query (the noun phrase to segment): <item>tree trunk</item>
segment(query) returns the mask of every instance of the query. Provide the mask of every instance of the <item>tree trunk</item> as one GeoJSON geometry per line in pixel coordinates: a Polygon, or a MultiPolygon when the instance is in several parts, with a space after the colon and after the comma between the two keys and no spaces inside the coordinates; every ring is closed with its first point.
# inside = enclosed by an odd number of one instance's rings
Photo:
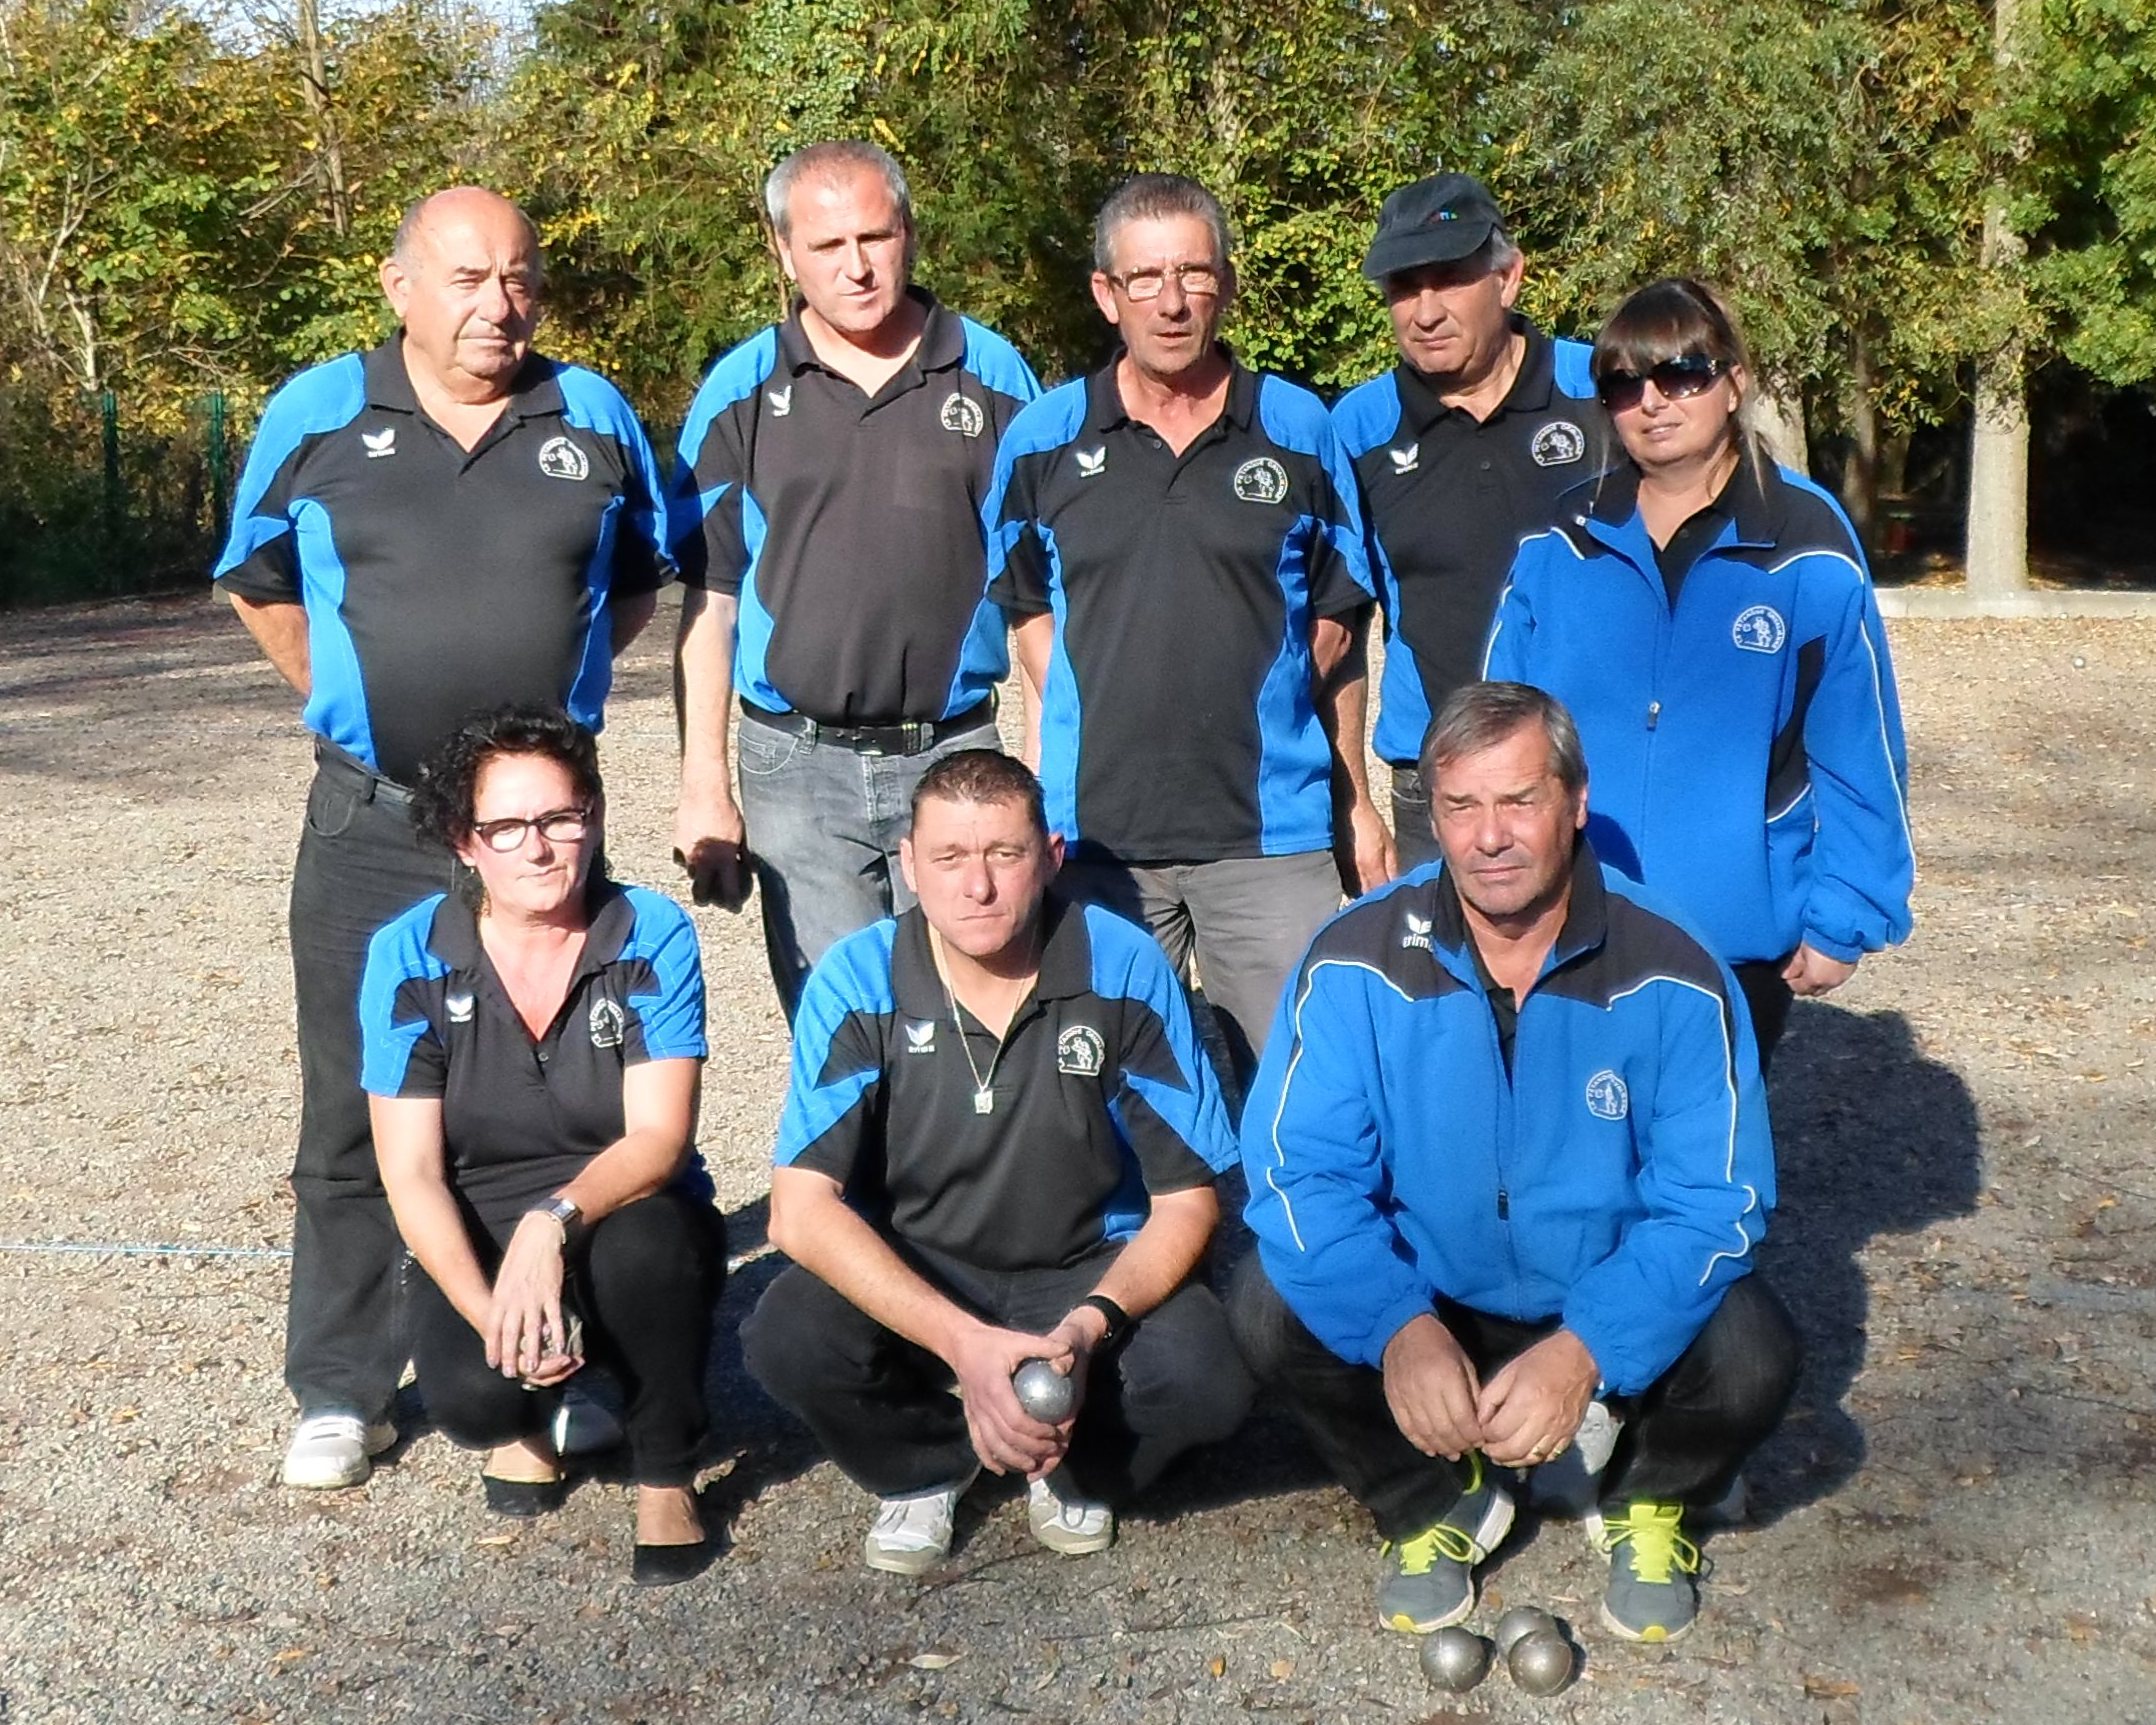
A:
{"type": "Polygon", "coordinates": [[[1869,344],[1861,328],[1853,334],[1850,357],[1851,376],[1846,415],[1849,433],[1841,486],[1841,498],[1867,554],[1876,549],[1880,461],[1880,433],[1869,344]]]}
{"type": "Polygon", "coordinates": [[[1763,382],[1754,397],[1752,409],[1753,423],[1775,460],[1801,474],[1809,475],[1808,444],[1805,418],[1801,393],[1795,388],[1763,382]]]}
{"type": "MultiPolygon", "coordinates": [[[[1986,198],[1981,263],[1994,277],[2017,317],[2017,333],[1977,362],[1966,525],[1966,587],[1977,598],[2009,595],[2027,589],[2027,496],[2029,428],[2026,394],[2026,355],[2018,327],[2021,294],[2013,276],[2025,247],[2006,220],[2008,186],[1996,180],[1986,198]]],[[[1994,63],[2003,78],[2017,58],[2022,0],[1996,0],[1994,63]]]]}
{"type": "Polygon", "coordinates": [[[319,14],[319,0],[297,0],[298,39],[303,63],[303,93],[317,133],[331,223],[335,233],[342,238],[350,232],[351,208],[335,114],[332,108],[319,14]]]}

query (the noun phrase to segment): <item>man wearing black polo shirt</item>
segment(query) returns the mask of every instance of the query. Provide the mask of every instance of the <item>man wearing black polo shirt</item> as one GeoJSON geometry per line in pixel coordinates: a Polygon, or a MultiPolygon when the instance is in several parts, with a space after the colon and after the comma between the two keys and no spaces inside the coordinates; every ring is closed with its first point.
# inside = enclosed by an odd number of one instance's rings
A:
{"type": "Polygon", "coordinates": [[[1029,1524],[1040,1543],[1069,1556],[1098,1551],[1113,1540],[1113,1503],[1140,1491],[1185,1448],[1227,1437],[1242,1421],[1252,1390],[1212,1294],[1191,1281],[1219,1217],[1213,1178],[1236,1153],[1219,1091],[1166,957],[1142,931],[1105,910],[1045,896],[1063,852],[1046,827],[1038,783],[1021,763],[986,750],[941,760],[920,779],[901,862],[919,906],[838,942],[812,974],[802,999],[772,1185],[770,1238],[796,1261],[769,1288],[743,1332],[751,1372],[809,1426],[844,1472],[882,1500],[863,1549],[870,1568],[918,1575],[948,1551],[955,1505],[982,1466],[1030,1480],[1029,1524]],[[1017,1403],[1010,1377],[1032,1358],[1076,1381],[1079,1407],[1060,1422],[1034,1419],[1017,1403]]]}
{"type": "Polygon", "coordinates": [[[837,939],[909,902],[893,865],[912,785],[932,759],[959,748],[997,746],[991,692],[1008,670],[1004,622],[985,600],[980,509],[998,436],[1038,384],[1003,338],[909,286],[914,236],[907,182],[893,158],[871,143],[827,142],[798,151],[771,173],[764,196],[783,268],[799,294],[790,317],[725,354],[699,388],[680,437],[673,526],[686,589],[678,651],[684,761],[674,843],[700,900],[740,905],[753,855],[771,972],[789,1018],[809,966],[837,939]],[[729,780],[728,725],[734,696],[741,701],[739,801],[729,780]]]}
{"type": "Polygon", "coordinates": [[[1284,979],[1314,929],[1338,906],[1343,874],[1358,893],[1390,878],[1390,848],[1364,781],[1359,725],[1364,678],[1350,651],[1372,593],[1351,473],[1322,407],[1307,391],[1242,367],[1214,338],[1235,289],[1224,211],[1209,191],[1180,176],[1146,174],[1126,182],[1098,216],[1092,294],[1125,345],[1108,368],[1055,390],[1018,415],[1000,450],[988,512],[992,594],[1015,619],[1021,662],[1039,701],[1039,760],[1051,823],[1072,849],[1066,887],[1145,920],[1180,967],[1193,951],[1239,1072],[1254,1065],[1284,979]]]}
{"type": "Polygon", "coordinates": [[[1362,270],[1385,294],[1402,360],[1392,371],[1350,391],[1334,406],[1333,420],[1356,468],[1387,625],[1385,662],[1373,751],[1391,766],[1395,844],[1402,869],[1435,860],[1430,801],[1416,765],[1429,719],[1456,687],[1478,680],[1481,646],[1519,541],[1549,524],[1558,495],[1607,463],[1608,430],[1594,392],[1587,344],[1548,338],[1514,311],[1525,264],[1486,188],[1466,174],[1444,173],[1416,181],[1387,197],[1362,270]]]}
{"type": "Polygon", "coordinates": [[[649,619],[664,572],[661,497],[649,442],[624,399],[597,376],[532,353],[540,287],[538,236],[519,208],[486,189],[459,186],[422,201],[407,214],[380,279],[402,329],[389,343],[302,372],[268,403],[239,488],[230,536],[214,578],[276,669],[302,694],[318,760],[293,881],[290,912],[303,1095],[285,1376],[302,1413],[283,1467],[288,1485],[327,1489],[363,1481],[370,1456],[395,1439],[385,1416],[407,1353],[394,1320],[401,1249],[380,1184],[360,1076],[359,983],[370,935],[408,905],[450,884],[451,859],[412,833],[406,786],[431,745],[474,710],[515,702],[559,703],[596,730],[615,655],[649,619]]]}

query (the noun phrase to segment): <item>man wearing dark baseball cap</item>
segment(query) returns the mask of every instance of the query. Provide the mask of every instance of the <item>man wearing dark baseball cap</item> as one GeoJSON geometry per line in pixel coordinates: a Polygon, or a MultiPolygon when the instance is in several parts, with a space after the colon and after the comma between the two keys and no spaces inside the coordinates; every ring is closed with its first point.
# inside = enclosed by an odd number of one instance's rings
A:
{"type": "Polygon", "coordinates": [[[1469,175],[1444,171],[1402,186],[1385,199],[1361,270],[1386,296],[1401,359],[1392,370],[1344,395],[1332,415],[1360,480],[1386,623],[1386,657],[1373,750],[1392,765],[1395,841],[1403,871],[1435,859],[1428,794],[1416,765],[1429,719],[1455,688],[1478,679],[1480,649],[1519,540],[1547,525],[1559,494],[1594,473],[1607,444],[1585,344],[1546,337],[1515,311],[1525,264],[1487,187],[1469,175]]]}

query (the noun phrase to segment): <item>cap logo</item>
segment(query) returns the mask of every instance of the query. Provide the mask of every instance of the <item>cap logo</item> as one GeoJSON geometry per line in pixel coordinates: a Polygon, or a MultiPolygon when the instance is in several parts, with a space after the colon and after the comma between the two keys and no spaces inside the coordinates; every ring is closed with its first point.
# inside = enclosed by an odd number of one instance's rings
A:
{"type": "Polygon", "coordinates": [[[542,445],[538,457],[538,464],[542,473],[551,478],[569,481],[583,481],[589,476],[589,459],[578,445],[565,435],[557,435],[542,445]]]}
{"type": "Polygon", "coordinates": [[[1424,222],[1425,226],[1434,225],[1459,219],[1457,212],[1449,208],[1440,208],[1426,217],[1424,222]]]}
{"type": "Polygon", "coordinates": [[[1097,1076],[1101,1072],[1105,1059],[1105,1042],[1096,1030],[1082,1024],[1069,1026],[1060,1034],[1057,1045],[1057,1070],[1062,1074],[1085,1077],[1097,1076]]]}
{"type": "Polygon", "coordinates": [[[1586,451],[1586,438],[1581,428],[1569,421],[1557,420],[1545,424],[1536,431],[1531,443],[1531,458],[1540,466],[1549,467],[1573,463],[1582,459],[1586,451]]]}
{"type": "Polygon", "coordinates": [[[588,1018],[590,1039],[594,1048],[607,1048],[618,1047],[622,1044],[625,1026],[625,1017],[622,1007],[611,999],[602,997],[593,1001],[588,1018]]]}
{"type": "Polygon", "coordinates": [[[1079,450],[1074,452],[1079,473],[1082,478],[1098,477],[1104,470],[1107,454],[1107,446],[1103,445],[1090,452],[1079,450]]]}
{"type": "Polygon", "coordinates": [[[1734,622],[1732,633],[1734,643],[1739,649],[1769,655],[1778,653],[1786,642],[1787,626],[1783,617],[1770,606],[1754,605],[1741,612],[1734,622]]]}
{"type": "Polygon", "coordinates": [[[1233,486],[1235,496],[1242,501],[1266,505],[1278,504],[1286,498],[1288,491],[1288,480],[1284,469],[1279,462],[1269,457],[1257,457],[1242,463],[1234,473],[1233,486]]]}
{"type": "Polygon", "coordinates": [[[940,422],[943,428],[969,439],[979,438],[986,427],[985,415],[979,404],[966,397],[962,393],[954,392],[944,402],[940,411],[940,422]]]}
{"type": "Polygon", "coordinates": [[[1616,1120],[1624,1118],[1630,1109],[1628,1088],[1622,1078],[1611,1069],[1602,1069],[1587,1082],[1585,1094],[1586,1105],[1590,1113],[1601,1119],[1616,1120]]]}

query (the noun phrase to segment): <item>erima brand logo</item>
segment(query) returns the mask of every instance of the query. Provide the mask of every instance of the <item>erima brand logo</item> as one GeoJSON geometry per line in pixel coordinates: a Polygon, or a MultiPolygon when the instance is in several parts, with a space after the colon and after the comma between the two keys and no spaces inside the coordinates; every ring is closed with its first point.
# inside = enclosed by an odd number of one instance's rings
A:
{"type": "Polygon", "coordinates": [[[1417,949],[1428,951],[1433,949],[1432,937],[1433,917],[1421,916],[1410,910],[1404,913],[1405,932],[1401,939],[1401,949],[1417,949]]]}
{"type": "Polygon", "coordinates": [[[1233,481],[1234,494],[1239,500],[1265,505],[1279,504],[1288,494],[1288,478],[1281,464],[1269,457],[1258,457],[1245,462],[1236,470],[1233,481]]]}
{"type": "Polygon", "coordinates": [[[1057,1069],[1062,1074],[1086,1077],[1097,1076],[1102,1069],[1105,1058],[1105,1042],[1097,1031],[1086,1025],[1071,1025],[1062,1032],[1057,1042],[1057,1069]]]}
{"type": "Polygon", "coordinates": [[[910,1055],[925,1055],[934,1053],[936,1025],[933,1020],[905,1024],[903,1027],[907,1045],[906,1052],[910,1055]]]}
{"type": "Polygon", "coordinates": [[[539,469],[548,477],[569,481],[583,481],[588,477],[590,469],[588,457],[578,445],[565,435],[557,435],[541,446],[538,458],[539,469]]]}
{"type": "Polygon", "coordinates": [[[1734,643],[1739,649],[1765,654],[1779,653],[1786,641],[1787,626],[1783,616],[1767,605],[1754,605],[1741,612],[1733,623],[1732,635],[1734,643]]]}
{"type": "Polygon", "coordinates": [[[968,439],[975,439],[982,435],[986,425],[985,415],[980,405],[958,392],[954,392],[943,403],[940,412],[940,422],[944,429],[957,433],[968,439]]]}
{"type": "Polygon", "coordinates": [[[1081,477],[1088,478],[1099,476],[1105,469],[1107,451],[1104,444],[1090,452],[1079,450],[1075,452],[1075,460],[1081,477]]]}
{"type": "Polygon", "coordinates": [[[593,1002],[588,1017],[590,1039],[594,1048],[612,1048],[622,1045],[625,1025],[625,1016],[622,1007],[612,1000],[602,997],[593,1002]]]}
{"type": "Polygon", "coordinates": [[[1538,429],[1531,443],[1531,457],[1537,464],[1546,467],[1570,464],[1582,459],[1586,451],[1586,438],[1580,427],[1568,421],[1558,420],[1547,423],[1538,429]]]}
{"type": "Polygon", "coordinates": [[[1416,471],[1419,463],[1419,443],[1412,443],[1404,448],[1392,448],[1388,450],[1393,472],[1398,475],[1405,475],[1416,471]]]}
{"type": "Polygon", "coordinates": [[[1586,1105],[1592,1114],[1607,1121],[1625,1118],[1629,1109],[1628,1089],[1622,1078],[1611,1069],[1603,1069],[1589,1079],[1585,1092],[1586,1105]]]}
{"type": "Polygon", "coordinates": [[[791,412],[793,392],[793,386],[789,385],[780,389],[766,392],[766,399],[774,417],[787,417],[791,412]]]}
{"type": "Polygon", "coordinates": [[[468,992],[449,994],[445,996],[445,1010],[450,1023],[470,1023],[474,1010],[474,996],[468,992]]]}
{"type": "Polygon", "coordinates": [[[396,430],[393,426],[374,433],[361,432],[361,438],[368,460],[393,456],[396,452],[395,446],[396,430]]]}

